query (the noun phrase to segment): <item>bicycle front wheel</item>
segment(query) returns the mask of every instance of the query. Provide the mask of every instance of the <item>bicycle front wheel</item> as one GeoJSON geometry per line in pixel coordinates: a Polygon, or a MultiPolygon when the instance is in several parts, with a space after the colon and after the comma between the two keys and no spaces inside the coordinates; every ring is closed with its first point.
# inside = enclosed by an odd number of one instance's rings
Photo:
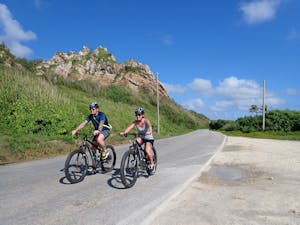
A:
{"type": "Polygon", "coordinates": [[[120,170],[121,178],[123,185],[127,188],[129,188],[133,186],[136,182],[138,174],[138,158],[136,154],[134,152],[130,151],[126,151],[123,156],[121,162],[120,170]]]}
{"type": "Polygon", "coordinates": [[[73,184],[73,183],[77,183],[82,181],[86,175],[88,167],[88,164],[85,152],[80,149],[76,149],[78,150],[75,150],[69,154],[66,160],[65,165],[64,172],[65,170],[65,175],[68,181],[73,184]]]}
{"type": "Polygon", "coordinates": [[[108,172],[112,171],[115,165],[116,161],[116,153],[114,147],[111,145],[106,145],[106,150],[108,153],[108,155],[106,159],[102,160],[101,167],[103,171],[108,172]]]}

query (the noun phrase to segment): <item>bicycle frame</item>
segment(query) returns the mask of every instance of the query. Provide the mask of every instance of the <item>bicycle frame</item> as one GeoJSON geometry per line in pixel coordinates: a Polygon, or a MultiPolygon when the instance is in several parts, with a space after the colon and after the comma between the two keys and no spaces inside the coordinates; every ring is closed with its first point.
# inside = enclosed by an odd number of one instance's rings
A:
{"type": "MultiPolygon", "coordinates": [[[[101,151],[100,147],[95,145],[94,143],[88,140],[86,136],[84,136],[83,141],[80,147],[83,151],[87,148],[91,157],[92,162],[93,164],[97,164],[96,156],[96,152],[93,150],[92,146],[97,149],[99,150],[97,151],[101,151]]],[[[87,156],[87,161],[89,161],[88,157],[87,156]]]]}
{"type": "Polygon", "coordinates": [[[129,148],[131,151],[134,151],[138,158],[139,163],[138,165],[140,169],[144,170],[146,169],[148,165],[148,161],[145,150],[144,147],[145,149],[145,144],[139,145],[136,141],[135,139],[132,144],[129,148]]]}

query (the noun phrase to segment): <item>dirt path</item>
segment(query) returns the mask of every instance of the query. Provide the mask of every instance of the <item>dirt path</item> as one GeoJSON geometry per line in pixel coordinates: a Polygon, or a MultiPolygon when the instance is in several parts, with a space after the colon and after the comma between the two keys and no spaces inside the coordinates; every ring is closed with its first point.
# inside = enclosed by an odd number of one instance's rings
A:
{"type": "Polygon", "coordinates": [[[187,224],[192,225],[272,225],[300,225],[300,141],[281,141],[265,139],[255,139],[235,137],[228,137],[227,142],[223,150],[218,153],[208,170],[202,173],[201,177],[194,180],[190,186],[178,196],[172,199],[164,208],[160,209],[150,224],[163,225],[183,225],[187,224]]]}

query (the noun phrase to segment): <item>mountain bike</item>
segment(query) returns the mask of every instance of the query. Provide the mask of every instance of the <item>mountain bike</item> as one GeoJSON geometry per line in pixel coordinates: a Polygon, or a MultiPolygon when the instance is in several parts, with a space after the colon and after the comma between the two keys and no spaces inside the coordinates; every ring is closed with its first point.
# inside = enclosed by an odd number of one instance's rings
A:
{"type": "Polygon", "coordinates": [[[109,154],[106,159],[102,159],[101,157],[97,158],[96,152],[92,148],[98,149],[96,150],[100,152],[103,150],[85,137],[84,135],[83,141],[80,147],[69,154],[65,162],[65,166],[64,170],[65,172],[65,176],[70,183],[77,183],[83,181],[83,180],[87,174],[88,169],[96,170],[97,168],[101,168],[105,172],[110,172],[114,168],[116,161],[116,153],[114,147],[111,145],[106,145],[106,149],[109,154]]]}
{"type": "Polygon", "coordinates": [[[139,145],[136,141],[137,133],[132,133],[134,134],[130,134],[124,135],[125,137],[129,135],[134,137],[134,139],[128,150],[124,153],[121,161],[120,170],[121,180],[123,184],[126,188],[130,188],[131,187],[135,184],[140,173],[141,172],[146,171],[148,175],[149,176],[154,174],[156,170],[157,164],[157,155],[156,150],[153,145],[151,151],[153,159],[153,160],[155,164],[155,169],[151,170],[149,167],[151,163],[145,151],[145,144],[139,145]]]}

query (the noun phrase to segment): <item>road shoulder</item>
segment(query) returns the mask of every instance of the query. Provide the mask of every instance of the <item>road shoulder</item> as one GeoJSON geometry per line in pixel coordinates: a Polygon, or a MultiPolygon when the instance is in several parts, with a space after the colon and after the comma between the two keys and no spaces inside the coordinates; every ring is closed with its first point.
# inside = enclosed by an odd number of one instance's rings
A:
{"type": "Polygon", "coordinates": [[[203,172],[201,176],[196,178],[182,193],[171,200],[168,203],[149,224],[169,225],[170,224],[215,224],[277,224],[287,224],[292,225],[300,224],[300,181],[299,177],[300,171],[300,141],[284,141],[265,139],[257,139],[237,137],[228,137],[223,150],[216,155],[208,170],[203,172]]]}

